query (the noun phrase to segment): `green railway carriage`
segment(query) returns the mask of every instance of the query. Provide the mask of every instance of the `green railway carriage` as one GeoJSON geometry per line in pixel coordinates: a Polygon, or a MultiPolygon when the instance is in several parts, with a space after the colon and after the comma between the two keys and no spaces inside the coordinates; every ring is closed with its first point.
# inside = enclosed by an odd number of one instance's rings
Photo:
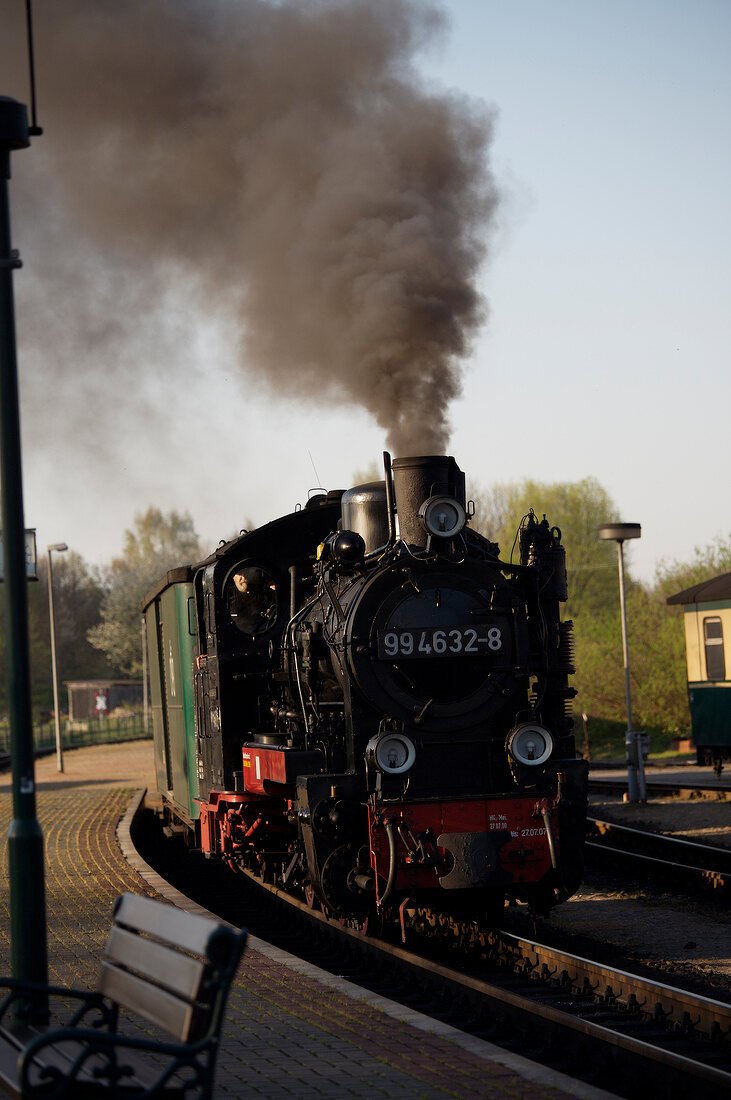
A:
{"type": "Polygon", "coordinates": [[[189,566],[170,571],[146,597],[143,606],[145,617],[155,765],[158,790],[166,794],[177,811],[191,820],[198,818],[199,808],[195,800],[199,794],[197,768],[188,764],[196,760],[196,739],[194,715],[193,675],[195,635],[195,612],[193,586],[193,571],[189,566]]]}
{"type": "Polygon", "coordinates": [[[726,573],[702,582],[668,598],[668,605],[683,605],[685,632],[688,687],[693,738],[699,764],[711,764],[720,775],[724,761],[731,759],[731,661],[726,653],[726,646],[731,638],[731,573],[726,573]]]}
{"type": "Polygon", "coordinates": [[[300,579],[311,573],[317,546],[338,521],[340,493],[312,498],[305,508],[223,544],[203,562],[170,570],[142,600],[145,621],[157,786],[171,817],[199,830],[200,800],[208,799],[212,789],[238,789],[241,783],[241,747],[249,730],[256,727],[260,717],[250,700],[247,677],[258,678],[269,661],[270,643],[289,618],[293,567],[300,579]],[[233,611],[237,571],[257,570],[266,561],[272,596],[272,622],[249,630],[247,622],[233,611]]]}

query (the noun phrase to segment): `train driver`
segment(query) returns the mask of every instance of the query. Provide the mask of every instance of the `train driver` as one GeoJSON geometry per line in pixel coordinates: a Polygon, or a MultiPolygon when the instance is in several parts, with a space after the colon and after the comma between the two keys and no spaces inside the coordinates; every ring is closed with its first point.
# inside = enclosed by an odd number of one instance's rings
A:
{"type": "Polygon", "coordinates": [[[252,634],[264,632],[274,624],[276,617],[276,587],[270,573],[258,567],[247,566],[236,569],[229,583],[229,612],[237,628],[243,632],[252,634]]]}

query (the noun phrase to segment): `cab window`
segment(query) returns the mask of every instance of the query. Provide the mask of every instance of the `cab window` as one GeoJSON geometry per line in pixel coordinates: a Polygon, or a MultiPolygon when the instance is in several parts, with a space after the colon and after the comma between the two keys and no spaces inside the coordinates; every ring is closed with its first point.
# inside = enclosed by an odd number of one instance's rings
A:
{"type": "Polygon", "coordinates": [[[240,631],[252,635],[264,633],[274,625],[277,611],[276,588],[274,577],[269,571],[259,566],[242,565],[235,568],[229,576],[226,595],[229,614],[232,622],[240,631]]]}

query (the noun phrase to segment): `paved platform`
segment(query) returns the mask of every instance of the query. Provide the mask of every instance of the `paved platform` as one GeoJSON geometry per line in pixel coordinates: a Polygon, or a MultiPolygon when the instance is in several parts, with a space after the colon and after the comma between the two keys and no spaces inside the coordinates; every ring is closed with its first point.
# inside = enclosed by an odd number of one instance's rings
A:
{"type": "MultiPolygon", "coordinates": [[[[609,1094],[548,1070],[351,985],[254,938],[246,951],[229,1002],[217,1070],[216,1097],[298,1098],[356,1097],[420,1100],[449,1097],[500,1100],[561,1100],[566,1097],[609,1098],[609,1094]]],[[[57,773],[55,756],[37,762],[38,816],[44,831],[50,982],[85,987],[92,984],[110,923],[112,901],[122,890],[163,897],[191,911],[200,911],[196,905],[173,890],[136,855],[129,838],[129,823],[146,787],[154,788],[151,745],[141,743],[80,749],[65,753],[65,773],[57,773]]],[[[7,832],[12,813],[10,775],[0,776],[0,845],[4,870],[7,866],[7,832]]],[[[0,972],[10,972],[9,905],[7,882],[0,894],[0,972]]]]}

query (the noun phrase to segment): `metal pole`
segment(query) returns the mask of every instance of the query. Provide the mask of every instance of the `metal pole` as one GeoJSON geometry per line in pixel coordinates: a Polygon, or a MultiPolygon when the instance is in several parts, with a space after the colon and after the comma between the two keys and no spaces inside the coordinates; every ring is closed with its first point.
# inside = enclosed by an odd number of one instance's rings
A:
{"type": "Polygon", "coordinates": [[[623,554],[623,539],[617,539],[620,601],[622,630],[623,656],[627,717],[627,732],[626,736],[628,777],[628,797],[631,802],[646,802],[646,793],[643,761],[639,734],[634,729],[632,711],[629,660],[623,554]]]}
{"type": "Polygon", "coordinates": [[[638,789],[635,744],[633,733],[628,647],[623,557],[623,539],[617,539],[620,605],[623,655],[627,717],[626,747],[627,753],[628,787],[628,796],[630,802],[638,802],[638,789]]]}
{"type": "MultiPolygon", "coordinates": [[[[7,661],[13,790],[13,815],[8,834],[12,974],[19,979],[47,983],[47,952],[43,838],[36,812],[27,597],[19,403],[12,272],[20,263],[11,246],[8,183],[10,176],[10,151],[29,146],[27,114],[24,105],[7,97],[0,97],[0,448],[3,538],[5,577],[4,590],[7,631],[7,661]]],[[[44,1013],[43,998],[33,1006],[38,1013],[44,1013]]]]}
{"type": "Polygon", "coordinates": [[[633,730],[628,649],[628,641],[625,592],[623,554],[623,540],[617,540],[618,556],[619,586],[622,632],[624,674],[625,678],[625,689],[628,724],[628,730],[633,730]]]}
{"type": "Polygon", "coordinates": [[[641,737],[633,728],[628,647],[623,555],[623,543],[626,539],[641,538],[641,525],[637,523],[615,522],[598,525],[598,535],[600,540],[613,540],[617,542],[621,616],[626,703],[628,723],[625,741],[627,752],[628,778],[628,791],[626,797],[631,801],[646,801],[644,766],[640,743],[641,737]]]}
{"type": "Polygon", "coordinates": [[[57,770],[62,773],[64,772],[62,739],[61,730],[56,652],[56,640],[54,606],[53,585],[52,551],[66,551],[69,547],[64,543],[47,546],[48,570],[49,612],[54,703],[55,734],[57,761],[57,770]]]}

